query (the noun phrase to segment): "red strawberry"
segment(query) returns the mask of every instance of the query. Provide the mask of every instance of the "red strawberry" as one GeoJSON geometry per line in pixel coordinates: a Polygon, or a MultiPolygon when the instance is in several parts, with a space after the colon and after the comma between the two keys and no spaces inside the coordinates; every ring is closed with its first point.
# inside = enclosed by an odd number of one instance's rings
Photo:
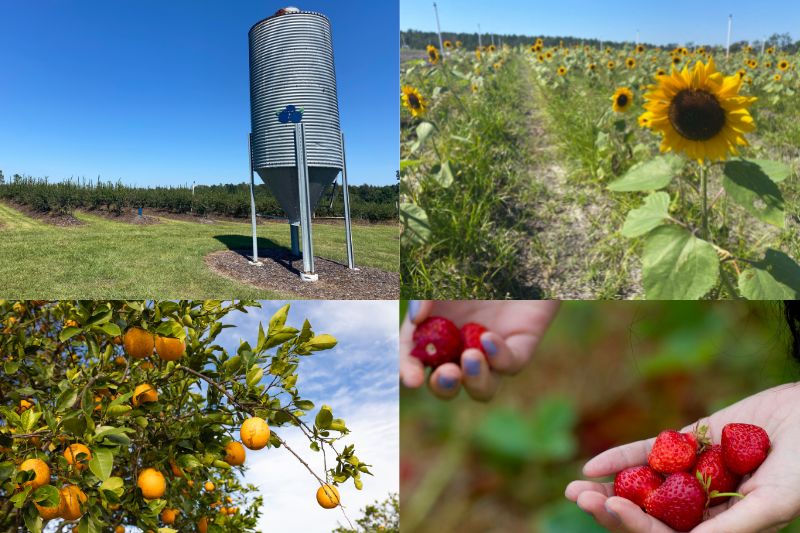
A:
{"type": "Polygon", "coordinates": [[[435,368],[447,362],[456,362],[460,357],[462,350],[462,342],[460,330],[448,319],[441,317],[430,317],[416,327],[413,335],[414,347],[411,352],[413,356],[421,360],[425,366],[435,368]]]}
{"type": "Polygon", "coordinates": [[[614,494],[627,499],[642,507],[647,497],[662,484],[664,480],[661,475],[648,466],[638,466],[627,468],[618,473],[615,478],[614,485],[614,494]]]}
{"type": "Polygon", "coordinates": [[[689,470],[695,465],[698,448],[697,438],[692,433],[682,433],[671,430],[667,430],[660,433],[657,437],[648,458],[648,462],[653,469],[662,474],[669,474],[689,470]]]}
{"type": "Polygon", "coordinates": [[[704,488],[694,475],[684,472],[678,472],[669,476],[660,487],[651,493],[645,500],[645,509],[647,513],[663,522],[677,531],[689,531],[702,522],[707,500],[707,496],[704,488]]]}
{"type": "MultiPolygon", "coordinates": [[[[721,445],[714,445],[700,454],[695,467],[697,472],[709,483],[707,489],[710,495],[713,491],[721,493],[730,493],[735,491],[741,480],[740,476],[730,471],[725,465],[723,460],[722,449],[721,445]]],[[[723,503],[729,499],[728,495],[723,497],[718,497],[710,499],[710,505],[715,505],[723,503]]]]}
{"type": "Polygon", "coordinates": [[[770,438],[763,428],[751,424],[733,423],[723,426],[721,444],[723,461],[729,470],[740,475],[746,475],[755,471],[765,459],[770,449],[770,438]]]}
{"type": "Polygon", "coordinates": [[[473,348],[480,350],[485,357],[486,353],[481,342],[481,335],[488,329],[477,323],[466,323],[461,329],[462,340],[464,349],[473,348]]]}

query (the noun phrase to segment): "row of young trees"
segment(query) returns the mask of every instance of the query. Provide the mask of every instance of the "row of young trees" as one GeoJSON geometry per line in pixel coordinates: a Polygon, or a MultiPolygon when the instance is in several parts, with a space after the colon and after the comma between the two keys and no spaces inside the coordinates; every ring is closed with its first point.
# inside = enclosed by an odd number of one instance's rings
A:
{"type": "MultiPolygon", "coordinates": [[[[119,183],[79,180],[52,182],[47,179],[16,175],[6,179],[0,170],[0,199],[9,200],[29,207],[38,212],[65,215],[72,214],[75,209],[102,210],[119,215],[126,211],[140,207],[178,214],[194,214],[200,216],[219,216],[245,218],[250,217],[250,203],[249,184],[201,185],[194,187],[132,187],[119,183]]],[[[398,185],[379,186],[357,185],[350,187],[351,214],[354,218],[374,222],[397,220],[397,215],[398,185]]],[[[265,184],[256,184],[256,204],[258,213],[265,216],[284,217],[283,210],[265,184]]],[[[341,186],[334,190],[328,189],[314,212],[318,216],[343,216],[344,210],[341,186]]]]}
{"type": "Polygon", "coordinates": [[[258,303],[206,301],[33,301],[0,303],[0,532],[42,531],[49,520],[52,530],[83,533],[122,532],[130,525],[149,532],[197,531],[201,533],[256,532],[262,502],[251,485],[244,485],[240,479],[251,453],[291,453],[298,461],[297,475],[312,475],[320,485],[316,494],[300,494],[296,497],[331,510],[341,505],[337,485],[352,481],[359,490],[370,466],[357,457],[353,445],[343,446],[338,441],[349,432],[345,420],[336,418],[330,406],[318,406],[303,397],[297,386],[300,360],[336,346],[337,340],[329,334],[316,334],[306,319],[299,328],[287,325],[288,305],[276,312],[265,329],[260,324],[255,345],[244,342],[232,353],[218,343],[228,315],[257,307],[258,303]],[[283,427],[298,428],[320,459],[308,461],[279,437],[283,427]]]}

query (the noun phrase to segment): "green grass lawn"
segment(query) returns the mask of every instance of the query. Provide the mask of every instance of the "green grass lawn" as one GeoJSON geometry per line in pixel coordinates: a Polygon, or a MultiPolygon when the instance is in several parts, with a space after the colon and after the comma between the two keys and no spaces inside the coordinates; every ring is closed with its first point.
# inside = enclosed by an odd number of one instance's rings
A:
{"type": "MultiPolygon", "coordinates": [[[[4,204],[0,204],[0,294],[7,298],[48,299],[76,298],[192,298],[247,299],[291,298],[293,294],[261,290],[220,276],[209,270],[203,260],[203,256],[218,250],[250,248],[251,242],[249,223],[225,222],[209,224],[163,219],[160,224],[142,226],[114,221],[84,213],[75,213],[84,225],[69,227],[56,227],[31,218],[4,204]]],[[[353,232],[356,263],[397,272],[399,259],[398,228],[393,225],[354,225],[353,232]]],[[[345,235],[342,225],[315,224],[314,229],[315,255],[346,263],[345,235]]],[[[270,223],[259,226],[259,251],[271,246],[289,247],[289,231],[287,223],[270,223]]]]}

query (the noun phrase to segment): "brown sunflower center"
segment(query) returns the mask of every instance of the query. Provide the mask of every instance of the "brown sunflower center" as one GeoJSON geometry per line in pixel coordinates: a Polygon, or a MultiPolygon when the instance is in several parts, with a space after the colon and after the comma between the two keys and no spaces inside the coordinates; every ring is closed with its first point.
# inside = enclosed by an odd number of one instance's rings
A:
{"type": "Polygon", "coordinates": [[[616,102],[618,106],[622,108],[626,106],[628,102],[628,96],[625,94],[621,94],[617,96],[617,100],[616,102]]]}
{"type": "Polygon", "coordinates": [[[725,112],[716,97],[707,91],[695,89],[684,89],[673,98],[669,110],[669,118],[672,125],[679,134],[685,138],[694,141],[706,141],[717,135],[725,125],[725,112]]]}
{"type": "Polygon", "coordinates": [[[420,108],[420,101],[416,94],[410,92],[407,96],[407,100],[409,105],[411,108],[416,109],[420,108]]]}

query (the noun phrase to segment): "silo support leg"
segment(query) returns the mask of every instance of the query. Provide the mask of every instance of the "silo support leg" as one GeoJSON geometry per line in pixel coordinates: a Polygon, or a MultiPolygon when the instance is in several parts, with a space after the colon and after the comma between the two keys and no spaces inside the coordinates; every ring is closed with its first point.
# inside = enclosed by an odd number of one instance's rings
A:
{"type": "Polygon", "coordinates": [[[251,265],[260,266],[263,264],[258,260],[257,233],[256,208],[254,190],[254,173],[252,155],[252,133],[248,137],[248,141],[250,164],[250,193],[251,211],[252,233],[252,259],[250,262],[251,265]]]}
{"type": "Polygon", "coordinates": [[[344,134],[340,131],[341,135],[342,152],[343,158],[342,183],[344,206],[345,226],[348,264],[348,268],[357,270],[354,264],[354,257],[352,236],[350,210],[349,193],[345,152],[344,134]]]}
{"type": "Polygon", "coordinates": [[[294,257],[298,257],[301,255],[300,246],[300,242],[299,225],[294,224],[290,224],[291,251],[291,253],[294,257]]]}
{"type": "Polygon", "coordinates": [[[303,266],[303,271],[300,278],[304,281],[317,281],[318,277],[314,268],[313,241],[311,223],[311,207],[309,189],[309,180],[304,139],[304,129],[302,123],[297,123],[295,129],[296,152],[298,175],[301,227],[303,266]]]}

